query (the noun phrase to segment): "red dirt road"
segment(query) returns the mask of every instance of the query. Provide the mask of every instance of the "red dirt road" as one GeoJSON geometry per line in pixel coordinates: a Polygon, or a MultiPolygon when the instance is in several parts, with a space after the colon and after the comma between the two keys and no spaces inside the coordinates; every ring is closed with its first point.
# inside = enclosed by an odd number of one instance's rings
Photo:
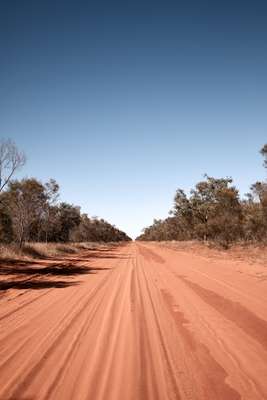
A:
{"type": "Polygon", "coordinates": [[[211,259],[184,251],[176,251],[156,245],[131,243],[124,246],[84,254],[79,258],[73,257],[67,261],[42,265],[1,267],[0,298],[0,400],[7,400],[166,400],[237,400],[242,399],[251,400],[267,400],[267,267],[236,261],[211,259]]]}

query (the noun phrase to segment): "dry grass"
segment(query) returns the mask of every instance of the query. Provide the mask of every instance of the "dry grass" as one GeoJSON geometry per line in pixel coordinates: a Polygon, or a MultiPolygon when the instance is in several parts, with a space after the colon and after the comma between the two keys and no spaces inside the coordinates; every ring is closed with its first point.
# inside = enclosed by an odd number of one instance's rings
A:
{"type": "Polygon", "coordinates": [[[96,243],[68,243],[64,244],[58,243],[26,243],[21,250],[18,246],[13,244],[7,245],[0,244],[0,260],[15,259],[35,259],[50,258],[67,255],[80,253],[82,251],[95,249],[97,247],[102,244],[96,243]]]}
{"type": "Polygon", "coordinates": [[[205,244],[198,241],[186,241],[182,242],[172,241],[167,242],[161,242],[161,245],[165,246],[172,249],[179,251],[189,251],[194,253],[198,255],[205,256],[218,259],[232,259],[236,260],[245,261],[251,264],[261,264],[267,266],[267,244],[256,244],[242,243],[233,245],[227,250],[212,243],[207,243],[205,244]]]}

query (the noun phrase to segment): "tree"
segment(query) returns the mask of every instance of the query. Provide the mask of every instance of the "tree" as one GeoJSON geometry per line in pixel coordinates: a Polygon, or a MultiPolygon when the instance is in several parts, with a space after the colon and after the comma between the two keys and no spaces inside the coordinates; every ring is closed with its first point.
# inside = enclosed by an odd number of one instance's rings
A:
{"type": "MultiPolygon", "coordinates": [[[[245,200],[243,205],[244,223],[244,230],[246,237],[250,240],[257,241],[261,241],[266,240],[267,234],[267,182],[263,182],[257,181],[250,188],[250,193],[246,194],[247,200],[245,200]]],[[[264,165],[267,169],[267,144],[265,144],[260,151],[264,158],[264,165]]]]}
{"type": "Polygon", "coordinates": [[[1,201],[0,202],[0,243],[10,243],[13,239],[13,233],[12,220],[9,214],[7,209],[1,201]]]}
{"type": "Polygon", "coordinates": [[[267,142],[262,148],[260,151],[261,155],[262,154],[264,158],[264,165],[267,169],[267,142]]]}
{"type": "Polygon", "coordinates": [[[12,224],[15,237],[20,246],[21,247],[26,240],[33,240],[38,241],[44,215],[44,211],[47,200],[45,189],[42,183],[33,178],[31,179],[24,179],[20,181],[9,181],[8,190],[5,192],[7,208],[10,216],[12,220],[12,224]]]}
{"type": "Polygon", "coordinates": [[[252,193],[249,193],[245,196],[248,198],[243,201],[242,205],[243,221],[243,227],[244,239],[247,241],[259,242],[265,240],[267,232],[266,220],[264,217],[264,212],[261,204],[258,200],[257,201],[252,193]]]}
{"type": "Polygon", "coordinates": [[[81,223],[80,207],[76,206],[63,202],[59,206],[55,207],[55,241],[69,242],[70,238],[70,232],[81,223]]]}
{"type": "Polygon", "coordinates": [[[205,175],[206,179],[196,184],[195,188],[191,190],[189,198],[182,189],[177,189],[174,200],[174,206],[170,213],[173,216],[164,220],[155,220],[152,225],[144,229],[143,234],[137,239],[142,240],[189,240],[187,239],[215,240],[227,247],[232,242],[242,237],[242,207],[239,198],[239,194],[236,188],[232,184],[232,178],[215,178],[205,175]]]}
{"type": "Polygon", "coordinates": [[[1,140],[0,143],[0,193],[6,187],[17,170],[18,170],[26,163],[26,158],[23,152],[19,151],[16,145],[12,141],[8,139],[9,140],[1,140]]]}
{"type": "Polygon", "coordinates": [[[178,231],[179,229],[179,236],[182,236],[183,239],[191,239],[193,232],[193,211],[190,199],[188,199],[185,193],[182,189],[177,189],[174,199],[174,205],[173,210],[170,211],[170,214],[174,216],[176,220],[178,231]]]}
{"type": "Polygon", "coordinates": [[[55,220],[56,211],[56,207],[55,207],[59,197],[59,186],[57,182],[53,179],[50,179],[44,186],[47,200],[44,211],[44,215],[43,228],[45,235],[45,242],[49,241],[48,240],[49,235],[53,230],[53,224],[55,220]]]}
{"type": "Polygon", "coordinates": [[[234,186],[231,186],[232,182],[232,178],[220,178],[218,179],[205,175],[206,180],[198,183],[195,189],[191,191],[191,196],[190,201],[192,208],[194,219],[194,228],[197,237],[201,236],[205,240],[208,238],[220,240],[226,245],[232,241],[241,234],[240,229],[241,215],[241,206],[239,200],[239,194],[237,190],[234,186]]]}
{"type": "Polygon", "coordinates": [[[93,218],[92,219],[87,216],[87,214],[82,214],[80,224],[73,229],[70,236],[72,241],[79,242],[87,242],[85,241],[97,242],[101,241],[106,242],[113,242],[126,241],[131,240],[126,234],[104,220],[103,219],[93,218]]]}

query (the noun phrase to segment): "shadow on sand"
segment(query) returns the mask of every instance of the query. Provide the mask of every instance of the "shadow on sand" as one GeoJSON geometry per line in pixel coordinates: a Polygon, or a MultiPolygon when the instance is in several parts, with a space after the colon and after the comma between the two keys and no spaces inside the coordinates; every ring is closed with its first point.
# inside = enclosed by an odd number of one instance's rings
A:
{"type": "MultiPolygon", "coordinates": [[[[87,263],[91,258],[96,259],[129,259],[133,256],[129,254],[122,254],[116,251],[117,247],[115,244],[114,246],[106,248],[90,250],[85,254],[81,254],[77,257],[73,256],[69,257],[39,257],[42,259],[27,261],[29,260],[20,260],[8,259],[0,261],[0,291],[4,291],[10,289],[26,290],[31,289],[64,288],[76,285],[81,282],[67,279],[76,276],[88,274],[94,274],[98,272],[110,269],[111,268],[103,268],[91,267],[83,264],[87,263]],[[84,263],[79,266],[78,263],[84,263]],[[56,279],[57,276],[61,279],[56,279]]],[[[39,255],[34,253],[33,258],[39,255]]]]}
{"type": "Polygon", "coordinates": [[[65,288],[70,286],[77,285],[79,282],[54,281],[44,280],[39,280],[35,279],[33,280],[10,280],[2,282],[0,282],[0,291],[4,291],[9,289],[26,290],[32,289],[35,290],[39,289],[58,288],[65,288]]]}
{"type": "Polygon", "coordinates": [[[11,289],[18,289],[22,290],[31,289],[64,288],[76,285],[80,282],[76,281],[63,280],[62,278],[72,277],[80,275],[97,273],[97,271],[106,270],[110,268],[95,268],[87,266],[74,264],[69,262],[67,263],[49,265],[44,267],[39,265],[44,265],[44,262],[35,262],[36,266],[31,262],[28,263],[14,260],[0,264],[0,276],[11,276],[13,277],[0,281],[0,291],[11,289]],[[61,280],[54,279],[61,276],[61,280]]]}

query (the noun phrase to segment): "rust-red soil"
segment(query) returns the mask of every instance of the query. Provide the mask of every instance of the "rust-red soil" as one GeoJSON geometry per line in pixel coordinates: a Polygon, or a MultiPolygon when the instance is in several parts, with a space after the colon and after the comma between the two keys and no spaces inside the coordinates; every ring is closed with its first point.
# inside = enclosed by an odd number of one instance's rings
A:
{"type": "Polygon", "coordinates": [[[267,400],[267,266],[238,260],[211,258],[186,251],[177,251],[150,243],[131,243],[123,246],[92,251],[64,260],[41,261],[33,264],[17,262],[2,264],[0,268],[0,400],[163,400],[168,399],[189,400],[267,400]]]}

